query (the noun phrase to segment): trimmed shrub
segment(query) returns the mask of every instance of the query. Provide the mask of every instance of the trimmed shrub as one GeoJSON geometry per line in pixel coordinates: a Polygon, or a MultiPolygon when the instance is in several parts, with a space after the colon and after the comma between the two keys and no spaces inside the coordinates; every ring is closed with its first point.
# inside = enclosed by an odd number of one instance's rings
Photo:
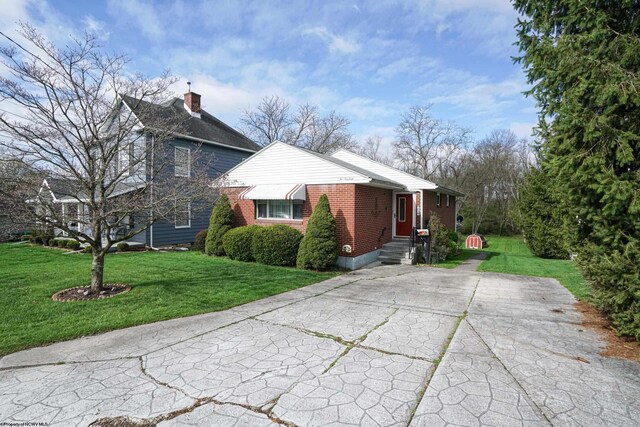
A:
{"type": "Polygon", "coordinates": [[[193,249],[201,252],[204,252],[207,233],[207,230],[201,230],[195,235],[194,246],[193,244],[193,249]]]}
{"type": "Polygon", "coordinates": [[[50,242],[50,246],[53,247],[58,247],[60,242],[60,240],[54,239],[53,238],[50,242]]]}
{"type": "Polygon", "coordinates": [[[43,245],[48,246],[55,236],[52,230],[45,230],[40,234],[42,242],[43,245]]]}
{"type": "Polygon", "coordinates": [[[80,244],[79,242],[75,240],[69,239],[68,241],[67,239],[66,246],[67,248],[73,250],[77,250],[80,248],[80,244]]]}
{"type": "Polygon", "coordinates": [[[297,260],[297,266],[300,268],[321,270],[326,269],[333,265],[337,261],[338,253],[336,231],[336,223],[335,219],[331,213],[328,199],[326,194],[322,194],[309,219],[304,237],[299,248],[297,260]]]}
{"type": "Polygon", "coordinates": [[[125,252],[129,250],[129,244],[125,242],[120,242],[116,245],[119,252],[125,252]]]}
{"type": "Polygon", "coordinates": [[[254,233],[262,227],[255,225],[247,226],[234,228],[228,231],[223,237],[223,245],[225,253],[232,259],[236,260],[249,262],[254,260],[252,245],[254,233]]]}
{"type": "Polygon", "coordinates": [[[222,237],[232,228],[233,218],[233,211],[231,208],[229,200],[226,194],[222,194],[216,202],[212,210],[209,226],[205,242],[205,251],[207,255],[223,256],[225,254],[222,242],[222,237]]]}
{"type": "Polygon", "coordinates": [[[301,232],[287,225],[280,224],[267,227],[259,227],[253,232],[252,247],[252,253],[255,260],[260,263],[269,265],[288,266],[292,266],[296,265],[296,259],[300,244],[303,237],[301,232]]]}
{"type": "Polygon", "coordinates": [[[87,253],[91,254],[92,252],[92,247],[89,245],[88,245],[84,247],[82,251],[83,253],[87,253]]]}
{"type": "Polygon", "coordinates": [[[435,212],[430,212],[430,229],[432,236],[432,246],[434,251],[438,252],[438,257],[439,261],[444,261],[451,255],[457,254],[458,248],[458,236],[456,232],[443,225],[439,216],[435,212]]]}

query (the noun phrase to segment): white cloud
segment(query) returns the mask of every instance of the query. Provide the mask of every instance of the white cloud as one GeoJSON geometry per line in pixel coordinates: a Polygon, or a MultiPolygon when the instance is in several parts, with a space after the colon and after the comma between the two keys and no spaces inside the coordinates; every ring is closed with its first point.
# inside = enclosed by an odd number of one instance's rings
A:
{"type": "Polygon", "coordinates": [[[104,40],[108,39],[110,35],[110,31],[107,30],[107,26],[104,22],[97,19],[91,15],[86,15],[82,20],[86,30],[90,33],[94,34],[100,38],[104,40]]]}
{"type": "Polygon", "coordinates": [[[361,48],[359,44],[354,40],[350,40],[344,37],[333,34],[326,27],[320,26],[322,27],[315,27],[304,29],[301,34],[310,35],[314,35],[319,37],[328,44],[329,50],[331,53],[350,54],[357,53],[361,48]]]}
{"type": "Polygon", "coordinates": [[[15,26],[18,21],[24,21],[28,19],[28,15],[27,8],[31,2],[30,0],[0,0],[0,9],[3,13],[0,13],[0,27],[4,31],[15,26]]]}
{"type": "Polygon", "coordinates": [[[533,128],[537,126],[537,123],[531,122],[512,122],[509,127],[518,137],[522,137],[530,139],[534,138],[532,136],[533,128]]]}
{"type": "Polygon", "coordinates": [[[425,57],[426,56],[418,57],[415,56],[411,57],[404,57],[391,62],[382,66],[377,69],[373,77],[373,81],[378,82],[383,82],[398,76],[406,77],[408,75],[412,75],[421,74],[440,65],[440,61],[435,58],[425,57]]]}
{"type": "Polygon", "coordinates": [[[371,121],[375,121],[388,120],[399,108],[397,104],[391,105],[390,103],[371,98],[354,97],[349,99],[348,99],[341,104],[339,110],[348,117],[371,121]]]}
{"type": "Polygon", "coordinates": [[[161,23],[160,17],[153,4],[144,2],[140,0],[110,0],[109,3],[110,12],[114,18],[125,20],[129,25],[133,25],[135,30],[139,30],[144,35],[150,39],[155,40],[161,40],[166,32],[161,23]]]}

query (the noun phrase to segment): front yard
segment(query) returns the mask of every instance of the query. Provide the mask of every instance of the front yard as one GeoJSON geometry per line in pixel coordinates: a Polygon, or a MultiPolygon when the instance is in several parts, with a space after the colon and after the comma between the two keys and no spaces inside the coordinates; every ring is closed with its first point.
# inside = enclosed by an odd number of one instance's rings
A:
{"type": "Polygon", "coordinates": [[[337,273],[324,273],[233,261],[225,258],[208,257],[198,252],[133,252],[108,255],[105,262],[105,283],[128,283],[134,288],[129,292],[109,299],[87,302],[55,302],[50,299],[52,294],[62,289],[89,284],[91,256],[84,254],[71,254],[58,250],[23,244],[0,244],[0,356],[21,349],[151,322],[221,310],[332,278],[337,273]]]}
{"type": "MultiPolygon", "coordinates": [[[[480,265],[476,271],[494,272],[539,277],[549,277],[557,279],[565,287],[578,299],[585,300],[589,294],[589,287],[581,275],[575,262],[568,260],[545,259],[534,256],[519,236],[491,236],[486,236],[488,245],[483,251],[488,252],[489,256],[480,265]]],[[[470,249],[461,249],[460,253],[443,262],[434,265],[434,267],[454,269],[480,250],[470,249]]]]}
{"type": "Polygon", "coordinates": [[[527,276],[555,278],[578,299],[583,300],[587,298],[590,292],[588,285],[582,276],[576,263],[570,260],[545,259],[534,256],[519,236],[487,236],[488,247],[483,250],[491,254],[479,266],[478,271],[525,275],[527,276]]]}

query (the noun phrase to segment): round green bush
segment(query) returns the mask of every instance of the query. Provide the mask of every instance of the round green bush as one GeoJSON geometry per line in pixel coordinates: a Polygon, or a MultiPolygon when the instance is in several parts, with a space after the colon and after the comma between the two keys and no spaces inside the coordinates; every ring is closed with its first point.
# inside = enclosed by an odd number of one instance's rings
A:
{"type": "Polygon", "coordinates": [[[90,253],[88,254],[92,253],[92,247],[89,245],[88,245],[84,247],[82,251],[84,253],[90,253]]]}
{"type": "Polygon", "coordinates": [[[67,239],[66,246],[67,248],[73,250],[78,250],[80,246],[80,244],[78,241],[69,239],[68,241],[67,239]]]}
{"type": "Polygon", "coordinates": [[[297,257],[297,265],[299,268],[320,270],[326,269],[336,263],[338,255],[338,251],[336,231],[336,222],[330,210],[329,202],[326,195],[322,194],[309,219],[304,237],[302,240],[297,257]]]}
{"type": "Polygon", "coordinates": [[[295,266],[297,254],[303,236],[301,232],[289,226],[280,224],[267,227],[258,227],[254,232],[252,243],[252,251],[254,259],[260,263],[269,265],[288,266],[295,266]]]}
{"type": "Polygon", "coordinates": [[[193,244],[193,249],[198,251],[203,252],[205,251],[205,246],[206,238],[208,231],[206,230],[201,230],[195,235],[194,246],[193,244]]]}
{"type": "Polygon", "coordinates": [[[117,244],[117,248],[119,252],[125,252],[129,250],[129,244],[125,242],[120,242],[117,244]]]}
{"type": "Polygon", "coordinates": [[[50,242],[50,246],[53,247],[57,247],[59,244],[59,240],[55,239],[52,239],[50,242]]]}
{"type": "Polygon", "coordinates": [[[249,262],[255,260],[252,251],[252,243],[255,232],[262,227],[255,225],[247,226],[234,228],[230,230],[224,235],[222,240],[225,253],[232,259],[236,260],[249,262]]]}

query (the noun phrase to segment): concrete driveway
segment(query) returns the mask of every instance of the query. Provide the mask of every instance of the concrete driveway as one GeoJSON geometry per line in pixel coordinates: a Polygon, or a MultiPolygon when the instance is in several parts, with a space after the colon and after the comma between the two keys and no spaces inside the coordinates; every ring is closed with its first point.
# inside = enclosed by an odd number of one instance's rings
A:
{"type": "Polygon", "coordinates": [[[408,266],[389,266],[358,271],[311,286],[225,311],[136,327],[12,354],[0,359],[0,423],[26,422],[65,426],[77,425],[244,426],[408,425],[412,426],[463,425],[637,425],[640,418],[640,363],[599,357],[603,344],[596,335],[580,327],[581,315],[573,309],[574,298],[554,280],[408,266]]]}

